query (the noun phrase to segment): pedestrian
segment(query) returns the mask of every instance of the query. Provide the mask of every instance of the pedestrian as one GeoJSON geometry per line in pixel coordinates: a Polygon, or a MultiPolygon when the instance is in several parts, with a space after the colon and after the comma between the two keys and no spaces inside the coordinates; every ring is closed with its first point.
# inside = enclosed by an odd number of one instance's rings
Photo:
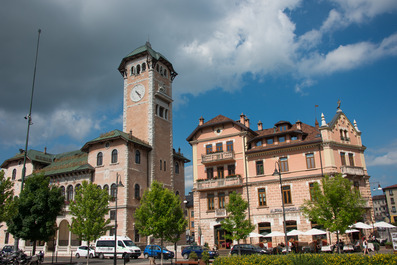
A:
{"type": "Polygon", "coordinates": [[[368,251],[368,242],[365,236],[364,236],[362,240],[363,250],[364,255],[369,254],[368,251]]]}
{"type": "Polygon", "coordinates": [[[149,263],[150,265],[153,264],[155,265],[156,264],[155,259],[153,256],[149,256],[149,263]]]}

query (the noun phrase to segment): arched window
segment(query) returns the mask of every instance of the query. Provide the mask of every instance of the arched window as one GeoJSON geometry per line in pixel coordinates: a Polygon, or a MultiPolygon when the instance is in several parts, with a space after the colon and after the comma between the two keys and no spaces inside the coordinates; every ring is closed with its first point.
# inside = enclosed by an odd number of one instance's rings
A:
{"type": "Polygon", "coordinates": [[[97,166],[101,166],[103,163],[103,153],[101,152],[100,151],[97,155],[97,166]]]}
{"type": "Polygon", "coordinates": [[[164,69],[164,76],[167,77],[167,71],[168,70],[164,69]]]}
{"type": "Polygon", "coordinates": [[[117,163],[118,161],[118,152],[115,148],[112,152],[111,157],[111,163],[117,163]]]}
{"type": "Polygon", "coordinates": [[[101,186],[99,185],[96,186],[98,187],[96,188],[101,189],[101,186]]]}
{"type": "Polygon", "coordinates": [[[160,170],[162,170],[162,160],[160,160],[160,170]]]}
{"type": "Polygon", "coordinates": [[[175,193],[178,197],[179,195],[179,191],[176,191],[175,193]]]}
{"type": "Polygon", "coordinates": [[[179,174],[179,164],[177,161],[175,164],[175,173],[178,174],[179,174]]]}
{"type": "Polygon", "coordinates": [[[116,192],[117,187],[116,184],[112,184],[111,187],[111,189],[110,194],[111,198],[115,199],[116,198],[116,194],[117,190],[116,192]]]}
{"type": "Polygon", "coordinates": [[[164,161],[164,171],[166,171],[166,161],[164,161]]]}
{"type": "Polygon", "coordinates": [[[137,65],[136,70],[137,68],[137,73],[139,76],[140,73],[140,69],[141,71],[140,66],[141,65],[137,65]]]}
{"type": "Polygon", "coordinates": [[[64,198],[65,194],[65,187],[63,186],[60,187],[61,192],[61,196],[63,196],[64,198]]]}
{"type": "Polygon", "coordinates": [[[139,184],[135,184],[135,199],[140,199],[140,185],[139,184]]]}
{"type": "Polygon", "coordinates": [[[142,66],[142,71],[143,73],[146,69],[146,63],[143,63],[142,66]]]}
{"type": "Polygon", "coordinates": [[[71,185],[70,184],[67,188],[66,201],[70,202],[71,201],[73,200],[73,186],[71,185]]]}
{"type": "Polygon", "coordinates": [[[77,190],[81,188],[81,184],[77,184],[75,187],[75,192],[77,192],[77,190]]]}
{"type": "Polygon", "coordinates": [[[135,162],[136,164],[140,164],[141,157],[140,152],[139,150],[136,150],[135,157],[135,162]]]}
{"type": "Polygon", "coordinates": [[[12,174],[12,180],[15,180],[16,179],[16,175],[17,171],[16,169],[13,169],[12,174]]]}
{"type": "Polygon", "coordinates": [[[103,187],[103,190],[106,190],[108,194],[109,192],[109,187],[106,183],[103,187]]]}
{"type": "Polygon", "coordinates": [[[135,69],[133,65],[131,68],[131,75],[130,73],[131,76],[135,74],[135,69]]]}

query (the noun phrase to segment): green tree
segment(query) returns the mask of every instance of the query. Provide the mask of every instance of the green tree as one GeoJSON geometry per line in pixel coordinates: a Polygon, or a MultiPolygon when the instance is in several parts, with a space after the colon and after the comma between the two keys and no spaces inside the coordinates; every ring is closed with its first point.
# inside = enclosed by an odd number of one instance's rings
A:
{"type": "MultiPolygon", "coordinates": [[[[234,192],[229,195],[229,202],[226,206],[226,210],[229,214],[228,217],[221,221],[221,225],[224,230],[229,232],[225,234],[225,238],[227,239],[241,241],[239,240],[244,239],[254,230],[255,226],[251,224],[250,220],[246,220],[246,212],[248,208],[248,202],[244,200],[240,194],[234,192]]],[[[239,256],[241,254],[239,248],[239,256]]]]}
{"type": "Polygon", "coordinates": [[[34,174],[26,179],[24,187],[16,201],[17,205],[17,212],[11,219],[7,221],[8,231],[16,237],[21,238],[25,240],[29,240],[33,242],[33,254],[35,254],[36,246],[36,241],[46,241],[55,234],[56,228],[56,217],[61,213],[64,203],[64,198],[61,194],[60,188],[55,186],[50,186],[50,179],[42,174],[34,174]]]}
{"type": "MultiPolygon", "coordinates": [[[[87,241],[87,245],[90,246],[90,242],[94,241],[106,233],[106,231],[110,229],[109,224],[111,219],[105,219],[105,215],[108,214],[109,210],[108,204],[110,197],[107,191],[100,189],[97,185],[83,181],[81,186],[76,189],[76,194],[74,199],[69,206],[70,211],[73,216],[71,225],[69,227],[72,232],[78,236],[80,240],[87,241]]],[[[89,258],[87,258],[87,265],[89,262],[89,258]]]]}
{"type": "Polygon", "coordinates": [[[10,178],[5,179],[5,175],[3,170],[1,170],[0,173],[0,223],[5,222],[10,219],[15,212],[16,208],[15,210],[16,205],[14,200],[14,196],[13,187],[14,185],[10,178]]]}
{"type": "Polygon", "coordinates": [[[337,232],[337,241],[339,241],[339,233],[345,233],[349,226],[358,220],[361,219],[364,212],[364,201],[361,197],[359,190],[353,187],[351,181],[350,181],[339,174],[333,177],[326,176],[321,179],[321,186],[317,183],[315,183],[311,193],[312,200],[305,200],[302,209],[304,215],[314,222],[322,226],[332,232],[337,232]]]}
{"type": "MultiPolygon", "coordinates": [[[[151,186],[150,189],[145,191],[142,197],[140,207],[135,212],[135,225],[141,235],[147,236],[151,235],[156,238],[160,239],[162,249],[163,247],[164,240],[175,242],[180,239],[180,234],[186,231],[187,222],[185,218],[181,204],[180,198],[168,189],[163,187],[161,183],[154,181],[151,186]]],[[[161,256],[161,264],[163,263],[163,259],[161,256]]]]}

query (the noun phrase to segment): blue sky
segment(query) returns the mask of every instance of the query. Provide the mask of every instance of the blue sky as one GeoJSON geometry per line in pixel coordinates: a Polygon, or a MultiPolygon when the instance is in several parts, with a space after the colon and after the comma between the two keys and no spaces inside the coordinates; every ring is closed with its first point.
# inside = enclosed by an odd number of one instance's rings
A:
{"type": "MultiPolygon", "coordinates": [[[[149,39],[153,48],[167,57],[179,74],[174,81],[174,148],[180,148],[186,157],[191,158],[193,152],[185,139],[195,128],[201,115],[207,121],[220,114],[237,120],[242,112],[250,118],[252,129],[260,120],[267,129],[280,120],[300,121],[313,125],[323,112],[328,123],[336,112],[338,98],[342,101],[341,108],[351,121],[356,120],[366,147],[366,160],[372,188],[380,183],[382,187],[397,184],[397,138],[395,134],[397,123],[395,106],[397,77],[397,0],[320,0],[316,1],[288,0],[237,1],[223,0],[184,1],[180,0],[158,1],[43,0],[33,1],[15,1],[7,0],[2,2],[0,13],[0,59],[0,158],[1,162],[15,154],[19,148],[24,148],[27,124],[23,117],[28,114],[38,28],[42,29],[34,99],[29,148],[57,153],[78,149],[101,133],[122,128],[122,78],[117,69],[122,58],[149,39]],[[314,105],[319,105],[316,115],[314,105]]],[[[192,186],[191,164],[187,164],[186,193],[192,186]]]]}

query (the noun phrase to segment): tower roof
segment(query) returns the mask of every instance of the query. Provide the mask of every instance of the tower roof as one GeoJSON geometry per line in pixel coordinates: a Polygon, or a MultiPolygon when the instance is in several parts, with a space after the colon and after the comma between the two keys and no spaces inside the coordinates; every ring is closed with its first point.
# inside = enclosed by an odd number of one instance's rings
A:
{"type": "Polygon", "coordinates": [[[125,64],[129,61],[139,57],[147,56],[151,56],[155,61],[160,61],[165,64],[169,68],[170,72],[174,72],[176,73],[170,61],[164,56],[160,53],[152,49],[151,44],[147,42],[143,45],[135,49],[122,59],[122,60],[118,68],[118,69],[122,74],[125,70],[125,64]]]}

